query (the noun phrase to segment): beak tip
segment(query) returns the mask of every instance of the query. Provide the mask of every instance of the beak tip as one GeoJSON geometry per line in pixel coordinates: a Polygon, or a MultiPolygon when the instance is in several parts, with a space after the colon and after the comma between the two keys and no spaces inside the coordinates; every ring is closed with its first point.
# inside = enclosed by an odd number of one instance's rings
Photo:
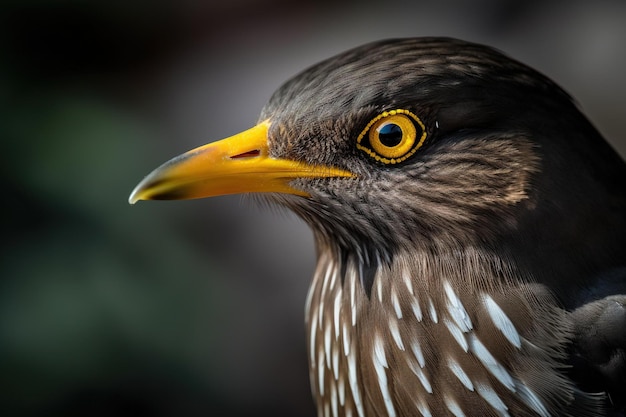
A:
{"type": "Polygon", "coordinates": [[[144,200],[145,200],[144,196],[141,195],[144,190],[145,190],[145,185],[144,187],[145,180],[139,183],[133,190],[129,196],[128,201],[129,205],[134,205],[137,201],[144,200]]]}
{"type": "Polygon", "coordinates": [[[134,190],[130,195],[128,199],[128,203],[131,205],[134,205],[139,199],[136,194],[134,190]]]}

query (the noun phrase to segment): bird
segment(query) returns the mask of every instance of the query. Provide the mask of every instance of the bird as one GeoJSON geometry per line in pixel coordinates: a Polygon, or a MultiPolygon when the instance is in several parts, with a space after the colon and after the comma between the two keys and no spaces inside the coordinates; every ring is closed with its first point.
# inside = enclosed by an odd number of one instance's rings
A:
{"type": "Polygon", "coordinates": [[[626,401],[626,164],[585,116],[576,101],[550,78],[492,47],[452,38],[422,37],[381,40],[353,48],[309,67],[280,86],[263,108],[255,126],[238,134],[188,151],[156,168],[134,188],[128,201],[201,198],[229,194],[249,193],[295,212],[313,231],[317,261],[304,309],[311,388],[318,416],[625,416],[626,401]]]}

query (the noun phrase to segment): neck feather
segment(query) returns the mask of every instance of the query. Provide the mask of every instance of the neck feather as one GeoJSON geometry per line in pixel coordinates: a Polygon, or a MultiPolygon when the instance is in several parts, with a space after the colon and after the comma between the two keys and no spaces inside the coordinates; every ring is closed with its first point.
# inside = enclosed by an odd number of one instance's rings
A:
{"type": "Polygon", "coordinates": [[[308,344],[312,387],[319,409],[339,407],[347,414],[358,415],[440,415],[461,410],[468,415],[508,414],[536,414],[546,416],[574,398],[575,388],[562,372],[565,348],[571,336],[571,320],[542,286],[526,283],[506,261],[471,247],[434,253],[417,250],[394,253],[391,257],[370,256],[368,265],[360,264],[365,259],[357,253],[347,253],[318,239],[318,264],[307,301],[308,344]],[[458,396],[468,390],[470,395],[458,396]]]}

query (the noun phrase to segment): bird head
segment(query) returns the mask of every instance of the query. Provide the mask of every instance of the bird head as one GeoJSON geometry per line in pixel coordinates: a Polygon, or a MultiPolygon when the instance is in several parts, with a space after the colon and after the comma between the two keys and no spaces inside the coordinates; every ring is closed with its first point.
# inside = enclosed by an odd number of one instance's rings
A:
{"type": "Polygon", "coordinates": [[[448,38],[421,38],[383,41],[358,47],[319,63],[286,82],[271,97],[256,126],[233,137],[194,149],[168,162],[149,174],[134,190],[129,200],[198,198],[224,194],[255,192],[267,193],[268,198],[293,210],[312,226],[318,241],[358,254],[362,261],[373,256],[386,260],[402,248],[449,246],[486,243],[496,246],[515,234],[520,239],[538,239],[542,233],[563,234],[572,233],[566,225],[559,229],[564,211],[569,212],[571,224],[591,215],[596,203],[581,203],[580,197],[592,202],[596,186],[612,176],[624,179],[624,168],[616,175],[601,162],[617,158],[563,90],[539,73],[491,48],[448,38]]]}

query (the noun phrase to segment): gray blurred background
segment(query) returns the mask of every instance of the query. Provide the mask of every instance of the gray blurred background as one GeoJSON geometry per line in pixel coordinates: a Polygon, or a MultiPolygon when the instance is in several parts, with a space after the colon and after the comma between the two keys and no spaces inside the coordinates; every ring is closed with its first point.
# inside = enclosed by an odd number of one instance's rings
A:
{"type": "Polygon", "coordinates": [[[294,216],[257,207],[238,196],[183,202],[149,202],[130,207],[126,201],[131,189],[147,173],[169,158],[208,141],[229,136],[253,125],[263,104],[284,80],[317,61],[361,43],[389,37],[444,35],[490,44],[544,72],[576,97],[586,114],[622,155],[626,155],[626,1],[473,1],[353,2],[265,0],[193,1],[3,1],[0,12],[0,170],[4,184],[0,276],[0,413],[4,416],[108,416],[112,415],[187,416],[315,415],[308,385],[303,306],[315,259],[310,231],[294,216]]]}

